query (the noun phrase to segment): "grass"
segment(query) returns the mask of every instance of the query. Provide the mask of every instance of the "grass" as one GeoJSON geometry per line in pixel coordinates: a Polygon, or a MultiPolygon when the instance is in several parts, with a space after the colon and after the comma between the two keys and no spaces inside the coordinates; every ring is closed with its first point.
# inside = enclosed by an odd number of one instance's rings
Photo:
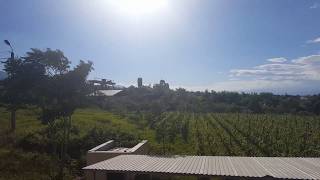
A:
{"type": "MultiPolygon", "coordinates": [[[[110,112],[98,109],[89,108],[87,109],[80,109],[76,111],[72,117],[72,122],[73,126],[79,130],[79,134],[76,136],[82,137],[86,135],[91,129],[96,128],[105,128],[105,130],[121,132],[131,132],[138,136],[142,138],[148,138],[153,139],[153,132],[147,128],[145,129],[141,129],[126,117],[122,117],[118,115],[114,114],[110,112]]],[[[18,138],[26,135],[32,133],[39,131],[47,126],[43,124],[38,120],[37,116],[39,112],[35,110],[19,110],[17,113],[17,120],[16,129],[15,133],[18,138]]],[[[10,117],[8,112],[4,109],[0,107],[0,133],[3,133],[9,130],[10,125],[9,120],[10,117]]]]}
{"type": "MultiPolygon", "coordinates": [[[[29,133],[31,133],[35,131],[35,130],[39,130],[44,127],[38,119],[37,121],[37,115],[36,117],[37,111],[35,110],[19,110],[17,113],[16,117],[17,121],[16,128],[16,133],[15,131],[16,136],[23,136],[29,133]]],[[[5,110],[6,109],[0,108],[0,132],[1,134],[4,133],[9,130],[10,122],[9,123],[10,118],[10,114],[5,110]]]]}
{"type": "MultiPolygon", "coordinates": [[[[18,110],[17,115],[16,134],[7,136],[9,128],[9,113],[4,109],[0,109],[0,132],[1,136],[0,141],[0,179],[52,179],[57,173],[57,167],[59,167],[57,156],[54,156],[44,151],[47,140],[44,133],[47,126],[41,123],[38,119],[38,111],[33,109],[25,110],[18,110]]],[[[95,146],[110,139],[115,139],[128,144],[132,144],[143,139],[147,139],[154,142],[154,132],[147,128],[138,128],[136,124],[130,119],[99,109],[90,108],[86,109],[80,109],[76,111],[72,117],[72,123],[74,131],[71,135],[69,144],[69,148],[74,157],[71,161],[74,166],[68,173],[70,179],[82,174],[81,169],[85,164],[85,157],[86,151],[95,146]]]]}

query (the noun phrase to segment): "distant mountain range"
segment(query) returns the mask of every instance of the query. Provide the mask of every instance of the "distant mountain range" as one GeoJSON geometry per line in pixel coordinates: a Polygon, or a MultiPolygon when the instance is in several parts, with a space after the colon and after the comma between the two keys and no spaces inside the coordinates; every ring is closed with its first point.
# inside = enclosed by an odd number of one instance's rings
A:
{"type": "Polygon", "coordinates": [[[5,72],[1,71],[0,72],[0,80],[4,79],[8,76],[7,75],[5,72]]]}

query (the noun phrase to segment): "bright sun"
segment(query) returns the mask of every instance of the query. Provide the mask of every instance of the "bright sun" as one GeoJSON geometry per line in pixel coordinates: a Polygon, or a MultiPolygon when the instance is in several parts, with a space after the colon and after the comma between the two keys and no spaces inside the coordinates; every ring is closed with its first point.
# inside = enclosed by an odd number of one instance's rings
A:
{"type": "Polygon", "coordinates": [[[157,13],[167,8],[168,4],[168,0],[108,0],[109,4],[113,6],[113,8],[123,14],[126,14],[130,16],[134,16],[136,17],[153,14],[157,13]]]}

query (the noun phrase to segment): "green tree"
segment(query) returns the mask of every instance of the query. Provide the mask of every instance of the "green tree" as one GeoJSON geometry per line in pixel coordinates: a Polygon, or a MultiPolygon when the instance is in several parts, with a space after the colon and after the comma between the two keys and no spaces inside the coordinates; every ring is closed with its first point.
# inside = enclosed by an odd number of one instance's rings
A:
{"type": "Polygon", "coordinates": [[[84,104],[86,97],[90,92],[89,87],[86,82],[86,78],[92,69],[92,62],[88,62],[80,61],[80,64],[73,69],[63,74],[57,74],[53,76],[48,78],[47,86],[43,87],[42,95],[42,104],[43,106],[42,119],[45,123],[49,123],[49,126],[54,126],[55,121],[59,120],[62,124],[62,142],[60,142],[60,152],[61,164],[62,162],[60,174],[62,179],[63,175],[63,169],[66,162],[66,155],[68,151],[68,144],[70,133],[71,123],[71,119],[72,115],[76,109],[80,107],[84,104]]]}
{"type": "Polygon", "coordinates": [[[42,80],[43,80],[45,72],[44,66],[40,63],[35,61],[29,61],[25,59],[21,58],[17,58],[11,59],[4,61],[4,70],[7,74],[7,78],[3,80],[2,85],[3,86],[1,96],[1,102],[5,105],[7,110],[10,111],[11,117],[10,116],[11,131],[14,132],[16,128],[16,113],[18,109],[26,107],[28,105],[34,105],[36,97],[35,90],[39,85],[42,80]]]}
{"type": "Polygon", "coordinates": [[[44,51],[35,48],[31,48],[31,51],[27,52],[27,56],[25,58],[26,60],[35,62],[39,62],[44,65],[45,65],[46,73],[47,75],[52,76],[59,74],[63,74],[69,71],[70,63],[71,63],[61,50],[52,50],[48,48],[44,51]]]}
{"type": "Polygon", "coordinates": [[[37,105],[42,109],[40,118],[43,123],[48,125],[47,131],[47,135],[50,140],[50,142],[52,149],[52,153],[56,153],[58,145],[60,146],[59,155],[61,163],[59,180],[63,178],[63,172],[67,160],[68,144],[71,126],[71,119],[72,115],[76,109],[83,105],[86,98],[90,91],[89,85],[87,83],[86,79],[89,73],[92,69],[92,62],[81,61],[75,68],[70,69],[70,62],[67,57],[65,57],[62,51],[47,49],[43,51],[38,49],[31,49],[31,51],[26,53],[28,55],[23,58],[27,61],[41,64],[44,69],[44,77],[37,88],[33,91],[36,93],[36,99],[37,105]]]}

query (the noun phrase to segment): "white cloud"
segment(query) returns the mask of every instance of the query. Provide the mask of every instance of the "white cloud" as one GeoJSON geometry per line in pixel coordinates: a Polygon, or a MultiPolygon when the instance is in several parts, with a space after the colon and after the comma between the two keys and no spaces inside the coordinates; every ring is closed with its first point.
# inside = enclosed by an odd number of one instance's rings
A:
{"type": "Polygon", "coordinates": [[[287,61],[287,59],[282,57],[278,57],[280,58],[272,58],[267,60],[267,61],[277,63],[282,63],[287,61]]]}
{"type": "Polygon", "coordinates": [[[320,43],[320,37],[318,37],[312,40],[308,40],[307,43],[320,43]]]}
{"type": "Polygon", "coordinates": [[[320,93],[320,55],[309,55],[311,56],[301,57],[297,58],[290,61],[271,61],[268,59],[268,63],[249,68],[243,69],[234,69],[230,70],[230,74],[231,80],[223,82],[220,82],[208,85],[198,86],[181,86],[189,90],[198,90],[202,91],[206,89],[210,90],[221,91],[225,90],[229,91],[256,92],[271,92],[279,94],[285,94],[283,93],[294,94],[313,94],[320,93]]]}
{"type": "Polygon", "coordinates": [[[254,67],[247,69],[234,69],[230,71],[232,77],[245,78],[253,80],[272,80],[276,81],[291,80],[299,81],[304,80],[320,80],[320,55],[312,55],[310,56],[302,57],[295,59],[290,62],[284,63],[273,62],[268,60],[270,63],[265,64],[254,67]]]}

